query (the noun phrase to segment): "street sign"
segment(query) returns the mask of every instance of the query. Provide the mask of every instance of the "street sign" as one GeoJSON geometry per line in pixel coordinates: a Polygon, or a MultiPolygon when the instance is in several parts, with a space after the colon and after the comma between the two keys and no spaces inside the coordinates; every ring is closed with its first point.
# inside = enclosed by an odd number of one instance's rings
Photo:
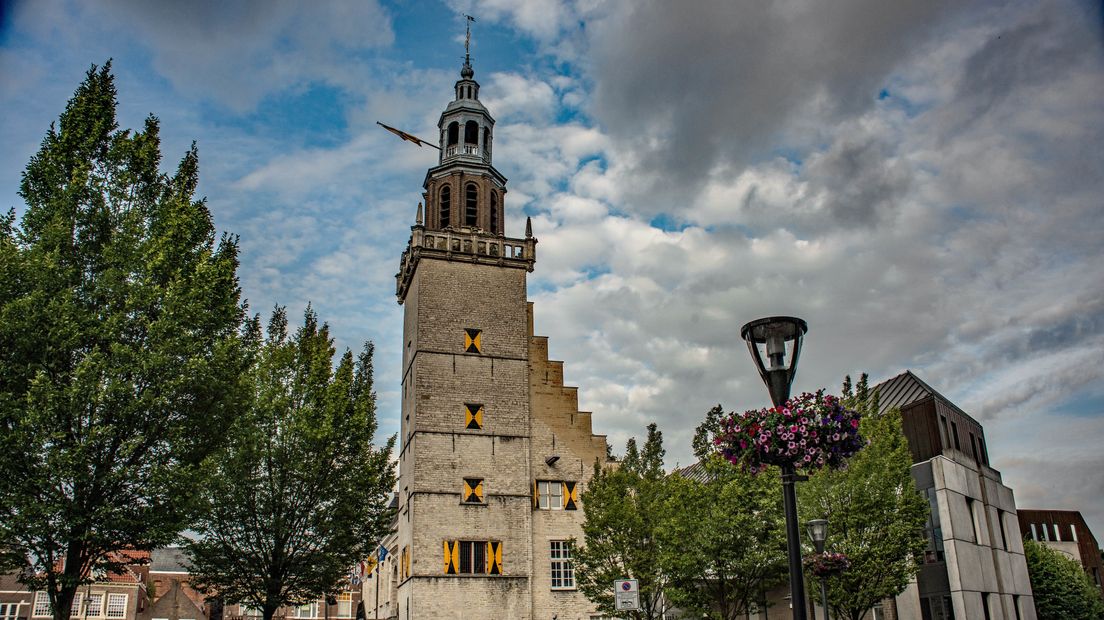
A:
{"type": "Polygon", "coordinates": [[[624,580],[615,580],[614,586],[615,602],[615,609],[619,611],[626,610],[640,610],[638,582],[636,579],[626,579],[624,580]]]}

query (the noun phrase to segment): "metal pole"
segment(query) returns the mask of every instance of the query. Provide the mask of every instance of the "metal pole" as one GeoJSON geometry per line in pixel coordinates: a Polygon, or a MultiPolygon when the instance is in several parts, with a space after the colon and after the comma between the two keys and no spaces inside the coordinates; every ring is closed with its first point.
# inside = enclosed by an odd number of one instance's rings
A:
{"type": "Polygon", "coordinates": [[[824,620],[829,620],[829,616],[828,601],[826,587],[826,580],[824,577],[820,577],[820,582],[822,601],[823,614],[824,620]]]}
{"type": "Polygon", "coordinates": [[[377,564],[375,569],[376,573],[375,586],[375,602],[374,600],[375,610],[374,617],[379,620],[379,603],[378,598],[379,594],[380,568],[380,563],[377,559],[377,564]]]}
{"type": "Polygon", "coordinates": [[[801,562],[801,555],[800,542],[797,519],[797,506],[795,488],[796,474],[792,464],[781,465],[782,474],[784,509],[786,522],[787,542],[789,561],[789,574],[791,589],[791,602],[794,620],[806,620],[804,583],[801,562]]]}

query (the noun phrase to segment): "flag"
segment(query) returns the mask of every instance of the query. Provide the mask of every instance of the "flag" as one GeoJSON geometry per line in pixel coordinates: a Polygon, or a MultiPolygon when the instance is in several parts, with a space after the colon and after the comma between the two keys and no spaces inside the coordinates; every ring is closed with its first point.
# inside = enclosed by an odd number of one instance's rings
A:
{"type": "Polygon", "coordinates": [[[377,121],[377,124],[404,140],[415,143],[420,147],[424,145],[439,149],[439,147],[410,134],[377,121]]]}
{"type": "Polygon", "coordinates": [[[387,549],[381,545],[378,550],[378,561],[383,562],[386,558],[388,554],[387,549]]]}

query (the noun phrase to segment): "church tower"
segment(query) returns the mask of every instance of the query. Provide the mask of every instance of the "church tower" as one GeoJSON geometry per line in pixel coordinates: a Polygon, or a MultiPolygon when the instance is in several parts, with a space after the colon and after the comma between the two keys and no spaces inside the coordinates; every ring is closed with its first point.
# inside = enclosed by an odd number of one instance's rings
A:
{"type": "Polygon", "coordinates": [[[426,172],[423,199],[396,277],[398,302],[404,306],[401,419],[397,530],[390,542],[397,563],[394,611],[400,619],[461,618],[589,618],[592,607],[575,587],[567,539],[582,536],[579,495],[596,459],[605,460],[605,437],[591,434],[590,413],[578,412],[576,391],[562,385],[562,363],[547,359],[547,339],[532,336],[532,309],[526,297],[526,276],[534,268],[536,243],[528,220],[524,238],[507,237],[504,228],[505,178],[492,164],[493,117],[479,99],[479,85],[467,56],[452,99],[439,117],[440,155],[438,164],[426,172]]]}

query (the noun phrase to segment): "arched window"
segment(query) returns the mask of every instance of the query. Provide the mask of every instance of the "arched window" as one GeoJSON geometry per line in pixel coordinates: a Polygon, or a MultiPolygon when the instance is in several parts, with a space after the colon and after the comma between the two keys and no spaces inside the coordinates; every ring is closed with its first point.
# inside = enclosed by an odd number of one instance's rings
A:
{"type": "Polygon", "coordinates": [[[483,145],[485,156],[489,157],[491,152],[491,133],[489,128],[485,128],[483,138],[483,145]]]}
{"type": "Polygon", "coordinates": [[[448,127],[448,140],[447,144],[449,146],[458,144],[459,136],[459,124],[456,122],[451,122],[448,127]]]}
{"type": "Polygon", "coordinates": [[[478,190],[475,183],[470,183],[466,185],[465,200],[465,226],[477,226],[477,220],[478,190]]]}
{"type": "Polygon", "coordinates": [[[440,190],[439,209],[440,228],[444,228],[450,225],[451,195],[451,188],[446,185],[440,190]]]}
{"type": "Polygon", "coordinates": [[[477,144],[478,142],[479,130],[478,132],[479,127],[477,122],[473,120],[468,120],[465,126],[465,133],[464,140],[465,144],[477,144]]]}
{"type": "Polygon", "coordinates": [[[498,193],[492,190],[490,197],[490,231],[493,233],[498,233],[498,193]]]}

